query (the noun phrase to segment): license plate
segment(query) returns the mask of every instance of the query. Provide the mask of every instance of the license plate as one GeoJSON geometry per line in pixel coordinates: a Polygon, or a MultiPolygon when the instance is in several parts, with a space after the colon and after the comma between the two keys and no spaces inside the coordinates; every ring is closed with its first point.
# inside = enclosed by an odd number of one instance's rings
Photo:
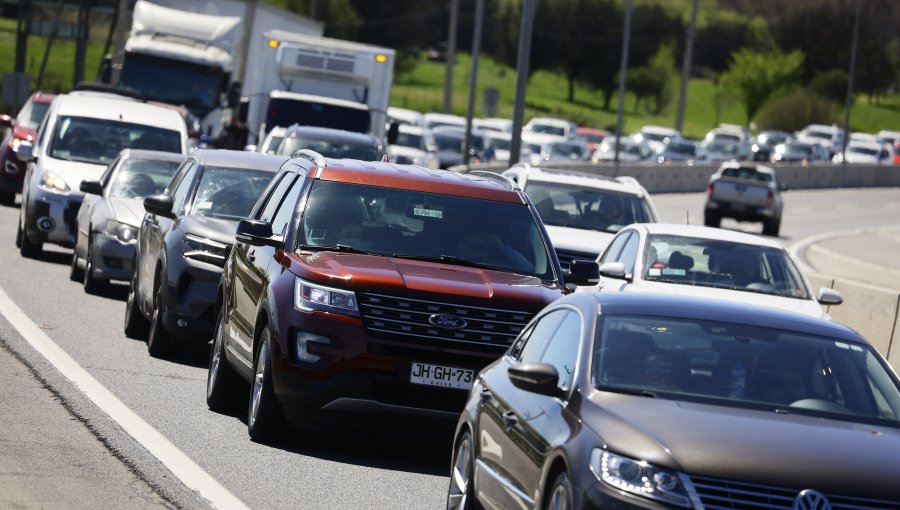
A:
{"type": "Polygon", "coordinates": [[[472,387],[474,379],[474,370],[470,369],[429,364],[425,363],[414,362],[411,364],[410,383],[467,390],[472,387]]]}

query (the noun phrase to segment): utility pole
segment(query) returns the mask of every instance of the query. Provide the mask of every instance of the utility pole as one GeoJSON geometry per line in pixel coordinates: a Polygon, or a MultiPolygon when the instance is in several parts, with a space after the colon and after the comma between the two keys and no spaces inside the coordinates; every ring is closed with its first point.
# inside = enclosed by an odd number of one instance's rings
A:
{"type": "Polygon", "coordinates": [[[80,0],[78,4],[76,31],[76,47],[74,63],[73,82],[73,87],[84,80],[84,76],[86,53],[89,34],[89,16],[90,8],[87,0],[80,0]]]}
{"type": "Polygon", "coordinates": [[[253,32],[252,28],[254,23],[257,0],[246,0],[245,12],[243,19],[243,31],[238,67],[234,71],[232,78],[232,82],[236,81],[243,84],[245,71],[249,52],[249,48],[252,41],[250,40],[253,32]]]}
{"type": "Polygon", "coordinates": [[[682,73],[676,119],[675,124],[675,129],[682,133],[687,92],[687,88],[690,76],[690,72],[692,64],[692,50],[694,41],[696,21],[698,6],[698,0],[692,0],[691,16],[687,34],[682,73]]]}
{"type": "Polygon", "coordinates": [[[113,52],[112,67],[110,75],[111,79],[111,84],[118,84],[124,58],[125,34],[128,29],[129,9],[129,0],[118,0],[118,5],[116,11],[116,26],[113,52]]]}
{"type": "Polygon", "coordinates": [[[858,44],[862,3],[862,0],[856,0],[856,9],[853,33],[848,85],[845,106],[844,133],[841,150],[842,158],[842,165],[846,168],[846,149],[850,134],[850,120],[853,91],[857,58],[858,44]]]}
{"type": "Polygon", "coordinates": [[[31,0],[20,0],[18,9],[17,32],[15,59],[15,66],[14,71],[17,73],[24,73],[26,65],[27,46],[28,38],[28,32],[30,28],[30,14],[31,0]]]}
{"type": "Polygon", "coordinates": [[[523,0],[519,43],[517,61],[517,74],[515,92],[511,146],[509,164],[513,165],[519,162],[521,151],[521,135],[523,122],[525,101],[529,69],[530,56],[535,0],[523,0]]]}
{"type": "Polygon", "coordinates": [[[614,155],[614,160],[617,173],[619,164],[620,140],[622,136],[623,122],[624,101],[626,89],[626,82],[631,26],[632,0],[627,0],[625,23],[623,38],[623,47],[622,51],[617,112],[616,141],[614,155]]]}
{"type": "Polygon", "coordinates": [[[477,79],[478,65],[482,35],[482,30],[484,14],[484,0],[477,0],[476,6],[475,23],[472,46],[472,57],[466,119],[466,130],[463,157],[464,155],[464,164],[468,165],[470,160],[470,152],[472,145],[472,130],[473,114],[475,99],[477,95],[477,79]]]}
{"type": "Polygon", "coordinates": [[[447,50],[445,54],[446,63],[445,74],[445,82],[443,104],[443,112],[448,114],[452,112],[453,86],[456,49],[456,43],[457,23],[459,7],[459,0],[451,0],[450,17],[448,32],[448,41],[447,50]]]}

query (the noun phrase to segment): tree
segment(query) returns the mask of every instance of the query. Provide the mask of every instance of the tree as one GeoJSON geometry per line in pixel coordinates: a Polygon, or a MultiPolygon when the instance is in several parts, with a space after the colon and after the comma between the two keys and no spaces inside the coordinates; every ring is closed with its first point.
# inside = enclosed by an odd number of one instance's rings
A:
{"type": "Polygon", "coordinates": [[[777,90],[798,80],[801,74],[805,55],[796,50],[787,55],[778,50],[768,53],[761,53],[745,48],[732,53],[729,69],[721,75],[720,81],[725,88],[732,92],[743,105],[747,116],[747,124],[751,121],[764,102],[777,90]]]}

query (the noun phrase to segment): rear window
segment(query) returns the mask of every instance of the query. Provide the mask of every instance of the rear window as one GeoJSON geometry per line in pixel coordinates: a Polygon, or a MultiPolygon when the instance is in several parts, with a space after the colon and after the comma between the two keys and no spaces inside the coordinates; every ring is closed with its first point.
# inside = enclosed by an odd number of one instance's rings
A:
{"type": "Polygon", "coordinates": [[[289,155],[300,149],[309,149],[329,158],[354,159],[366,161],[377,161],[381,159],[379,148],[375,145],[369,145],[346,141],[321,139],[306,137],[286,137],[277,151],[281,154],[289,155]]]}
{"type": "Polygon", "coordinates": [[[218,167],[206,167],[201,176],[192,211],[192,215],[213,217],[232,220],[239,220],[248,216],[260,195],[267,186],[275,174],[271,172],[236,168],[218,167]]]}
{"type": "Polygon", "coordinates": [[[724,177],[736,179],[751,180],[762,182],[772,182],[772,174],[757,171],[755,168],[747,167],[738,167],[740,168],[729,167],[722,170],[722,176],[724,177]]]}
{"type": "Polygon", "coordinates": [[[548,225],[615,233],[631,223],[649,223],[657,221],[644,197],[637,195],[625,194],[599,189],[594,189],[548,181],[529,180],[524,190],[535,205],[544,224],[548,225]]]}
{"type": "Polygon", "coordinates": [[[361,133],[366,133],[370,131],[370,115],[369,111],[335,105],[284,98],[274,98],[270,100],[267,115],[267,127],[271,128],[275,126],[287,127],[296,124],[337,129],[361,133]]]}
{"type": "Polygon", "coordinates": [[[123,162],[116,174],[110,190],[110,197],[132,198],[148,196],[163,193],[181,163],[174,161],[164,161],[140,159],[130,159],[123,162]]]}

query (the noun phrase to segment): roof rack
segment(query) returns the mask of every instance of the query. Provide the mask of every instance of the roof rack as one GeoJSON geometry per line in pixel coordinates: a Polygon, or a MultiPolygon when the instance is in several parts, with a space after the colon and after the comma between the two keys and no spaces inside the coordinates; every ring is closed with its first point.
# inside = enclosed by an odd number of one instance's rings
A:
{"type": "Polygon", "coordinates": [[[309,149],[301,149],[296,151],[291,154],[291,158],[301,158],[306,159],[314,163],[318,167],[324,168],[327,167],[327,162],[324,156],[317,152],[309,149]]]}
{"type": "Polygon", "coordinates": [[[468,172],[468,175],[471,175],[479,177],[502,184],[507,187],[507,189],[513,190],[517,189],[516,183],[511,179],[495,172],[480,170],[468,172]]]}

